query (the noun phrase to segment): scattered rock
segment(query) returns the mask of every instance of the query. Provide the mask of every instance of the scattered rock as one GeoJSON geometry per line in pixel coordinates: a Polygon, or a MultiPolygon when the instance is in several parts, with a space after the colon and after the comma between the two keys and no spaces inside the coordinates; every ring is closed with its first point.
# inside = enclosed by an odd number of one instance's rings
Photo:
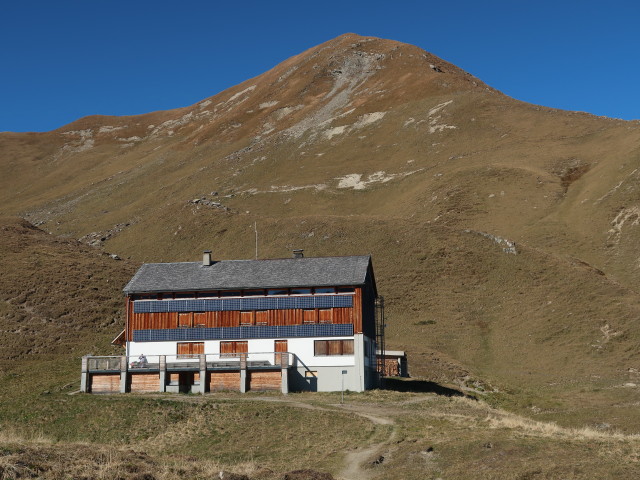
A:
{"type": "Polygon", "coordinates": [[[503,247],[503,252],[509,254],[517,255],[518,253],[515,242],[484,232],[476,231],[468,229],[465,229],[464,232],[477,234],[494,241],[495,242],[503,247]]]}
{"type": "Polygon", "coordinates": [[[372,462],[373,465],[379,465],[383,463],[385,459],[385,457],[381,455],[377,459],[372,462]]]}
{"type": "MultiPolygon", "coordinates": [[[[225,211],[229,211],[231,210],[220,202],[209,199],[205,196],[193,199],[187,202],[188,203],[196,205],[200,205],[209,207],[213,208],[217,208],[225,211]]],[[[211,196],[216,196],[219,194],[216,192],[212,192],[211,196]]]]}

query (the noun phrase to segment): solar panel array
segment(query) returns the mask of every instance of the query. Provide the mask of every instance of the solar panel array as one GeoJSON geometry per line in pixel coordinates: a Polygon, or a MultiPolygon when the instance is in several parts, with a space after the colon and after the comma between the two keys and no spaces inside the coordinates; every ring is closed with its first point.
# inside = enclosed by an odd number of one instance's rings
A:
{"type": "Polygon", "coordinates": [[[267,326],[252,326],[205,328],[158,329],[152,330],[134,330],[133,335],[133,341],[138,342],[165,341],[189,341],[212,340],[253,339],[283,338],[292,337],[320,337],[353,336],[353,324],[309,324],[307,325],[267,326]]]}
{"type": "Polygon", "coordinates": [[[256,297],[222,299],[196,299],[174,300],[154,300],[134,301],[134,313],[192,312],[221,311],[250,310],[302,309],[353,307],[353,295],[323,295],[321,296],[279,297],[256,297]]]}

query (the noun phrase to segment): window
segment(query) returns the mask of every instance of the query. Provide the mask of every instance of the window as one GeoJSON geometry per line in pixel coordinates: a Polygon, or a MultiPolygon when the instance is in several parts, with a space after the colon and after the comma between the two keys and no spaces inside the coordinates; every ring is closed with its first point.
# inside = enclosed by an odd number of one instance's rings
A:
{"type": "Polygon", "coordinates": [[[336,287],[336,292],[339,294],[351,294],[355,293],[355,288],[351,287],[336,287]]]}
{"type": "Polygon", "coordinates": [[[335,293],[335,288],[333,287],[317,287],[314,289],[316,294],[331,294],[335,293]]]}
{"type": "Polygon", "coordinates": [[[244,290],[241,294],[245,297],[258,296],[263,296],[265,295],[265,291],[263,290],[244,290]]]}
{"type": "Polygon", "coordinates": [[[228,291],[220,291],[220,296],[223,297],[239,297],[241,293],[240,291],[230,290],[226,290],[228,291]]]}
{"type": "Polygon", "coordinates": [[[158,298],[158,295],[156,294],[140,294],[132,296],[133,300],[154,300],[158,298]]]}
{"type": "Polygon", "coordinates": [[[314,356],[332,356],[353,355],[354,351],[354,342],[351,338],[350,340],[318,340],[314,341],[314,356]]]}
{"type": "Polygon", "coordinates": [[[186,299],[195,298],[195,294],[193,293],[175,293],[175,299],[186,299]]]}
{"type": "Polygon", "coordinates": [[[204,354],[204,342],[189,342],[185,343],[177,343],[177,358],[197,358],[199,354],[204,354]]]}
{"type": "Polygon", "coordinates": [[[312,289],[310,288],[292,288],[289,292],[293,295],[311,295],[312,293],[312,289]]]}
{"type": "Polygon", "coordinates": [[[219,293],[217,291],[214,291],[210,292],[201,292],[197,294],[197,298],[202,299],[213,298],[217,298],[219,297],[219,293]]]}
{"type": "Polygon", "coordinates": [[[288,295],[288,290],[286,289],[271,289],[267,290],[267,295],[288,295]]]}
{"type": "Polygon", "coordinates": [[[220,357],[237,357],[244,353],[248,353],[248,341],[220,341],[220,357]]]}

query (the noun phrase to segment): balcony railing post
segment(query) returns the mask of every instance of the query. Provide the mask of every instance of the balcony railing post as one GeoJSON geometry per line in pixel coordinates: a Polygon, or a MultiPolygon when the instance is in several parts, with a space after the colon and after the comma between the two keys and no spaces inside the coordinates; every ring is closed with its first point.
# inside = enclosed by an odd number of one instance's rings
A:
{"type": "Polygon", "coordinates": [[[289,356],[288,352],[286,352],[281,354],[281,393],[285,395],[288,394],[288,369],[289,359],[288,361],[289,356]]]}
{"type": "Polygon", "coordinates": [[[121,356],[120,359],[120,393],[126,393],[127,381],[127,376],[128,374],[127,369],[128,365],[127,362],[128,360],[126,356],[121,356]]]}
{"type": "Polygon", "coordinates": [[[167,385],[166,378],[166,355],[159,355],[159,392],[166,392],[166,386],[167,385]]]}
{"type": "Polygon", "coordinates": [[[206,392],[207,368],[206,363],[206,354],[200,354],[199,357],[200,382],[200,393],[203,394],[206,392]]]}
{"type": "Polygon", "coordinates": [[[240,354],[240,392],[245,394],[247,385],[247,354],[240,354]]]}
{"type": "Polygon", "coordinates": [[[88,392],[89,377],[88,366],[88,356],[82,356],[81,373],[81,383],[80,388],[81,392],[86,393],[88,392]]]}

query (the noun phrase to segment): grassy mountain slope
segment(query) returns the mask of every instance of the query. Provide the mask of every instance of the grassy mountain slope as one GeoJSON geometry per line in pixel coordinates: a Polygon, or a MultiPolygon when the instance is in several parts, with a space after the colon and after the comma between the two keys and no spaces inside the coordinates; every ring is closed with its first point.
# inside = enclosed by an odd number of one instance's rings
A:
{"type": "MultiPolygon", "coordinates": [[[[0,194],[0,213],[23,216],[46,231],[92,244],[136,263],[197,259],[202,249],[213,249],[215,258],[253,258],[255,250],[254,224],[258,226],[260,258],[288,256],[291,248],[305,248],[308,255],[373,254],[379,290],[388,300],[388,345],[409,351],[412,374],[496,392],[495,400],[534,414],[575,424],[600,422],[637,431],[640,421],[624,422],[638,396],[633,385],[639,369],[637,351],[638,280],[640,124],[545,108],[512,100],[447,62],[408,44],[348,34],[299,54],[262,75],[190,107],[130,117],[87,117],[49,133],[0,135],[0,194]],[[516,244],[517,255],[504,252],[500,237],[516,244]]],[[[131,266],[112,279],[105,312],[94,311],[96,325],[111,321],[131,266]]]]}

